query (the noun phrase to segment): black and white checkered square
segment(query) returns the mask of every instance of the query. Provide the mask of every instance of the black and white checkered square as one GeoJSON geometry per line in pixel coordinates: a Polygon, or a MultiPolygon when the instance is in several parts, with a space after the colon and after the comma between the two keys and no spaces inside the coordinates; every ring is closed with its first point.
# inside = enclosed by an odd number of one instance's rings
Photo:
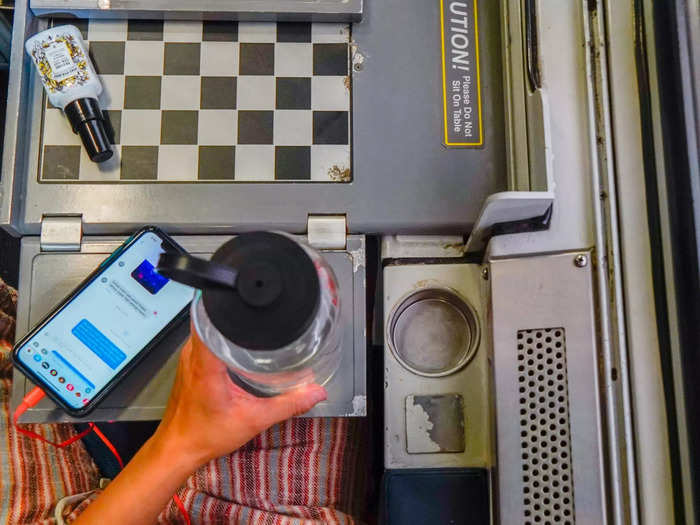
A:
{"type": "Polygon", "coordinates": [[[351,139],[349,26],[340,24],[302,23],[257,23],[129,20],[90,20],[80,26],[105,90],[100,97],[115,155],[106,164],[91,163],[60,110],[47,103],[44,116],[41,180],[48,181],[158,181],[293,181],[350,182],[351,139]]]}

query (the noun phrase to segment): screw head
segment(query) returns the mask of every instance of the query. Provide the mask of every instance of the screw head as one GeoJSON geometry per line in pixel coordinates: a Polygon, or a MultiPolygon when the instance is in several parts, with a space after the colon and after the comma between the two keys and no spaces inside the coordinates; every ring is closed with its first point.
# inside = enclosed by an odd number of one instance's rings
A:
{"type": "Polygon", "coordinates": [[[575,257],[574,262],[575,266],[579,268],[582,268],[588,265],[588,257],[584,254],[579,254],[575,257]]]}
{"type": "Polygon", "coordinates": [[[483,279],[486,280],[490,279],[489,278],[489,268],[487,267],[483,267],[482,270],[481,274],[483,279]]]}
{"type": "Polygon", "coordinates": [[[354,64],[354,70],[359,72],[363,70],[363,64],[360,62],[358,62],[354,64]]]}

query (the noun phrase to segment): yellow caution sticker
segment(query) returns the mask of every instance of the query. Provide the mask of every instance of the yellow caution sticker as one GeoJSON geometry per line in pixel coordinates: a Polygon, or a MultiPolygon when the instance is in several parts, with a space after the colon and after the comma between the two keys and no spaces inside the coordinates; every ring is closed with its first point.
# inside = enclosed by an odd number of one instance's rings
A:
{"type": "Polygon", "coordinates": [[[448,147],[483,147],[483,131],[481,101],[477,0],[458,1],[454,0],[440,0],[441,16],[442,63],[444,122],[444,145],[448,147]]]}

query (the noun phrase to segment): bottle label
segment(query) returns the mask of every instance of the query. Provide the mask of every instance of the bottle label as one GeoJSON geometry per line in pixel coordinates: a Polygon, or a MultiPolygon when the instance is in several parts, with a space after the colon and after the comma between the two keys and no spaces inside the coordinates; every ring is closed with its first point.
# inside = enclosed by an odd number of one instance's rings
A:
{"type": "Polygon", "coordinates": [[[37,65],[42,81],[50,93],[61,92],[75,85],[84,85],[90,78],[87,59],[81,45],[71,33],[59,35],[49,35],[46,39],[36,42],[30,54],[37,65]]]}
{"type": "Polygon", "coordinates": [[[68,47],[65,42],[52,42],[45,50],[45,55],[51,69],[53,79],[59,82],[74,76],[78,73],[78,67],[73,61],[68,47]]]}

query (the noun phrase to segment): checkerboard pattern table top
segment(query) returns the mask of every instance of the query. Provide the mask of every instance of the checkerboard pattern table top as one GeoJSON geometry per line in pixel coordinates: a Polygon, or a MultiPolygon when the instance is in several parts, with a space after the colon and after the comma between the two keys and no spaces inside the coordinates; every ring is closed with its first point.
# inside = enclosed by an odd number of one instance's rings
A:
{"type": "Polygon", "coordinates": [[[44,114],[39,178],[43,182],[267,182],[282,181],[351,182],[351,112],[350,29],[348,25],[317,23],[261,23],[170,21],[91,21],[71,22],[80,27],[105,90],[99,100],[105,113],[115,157],[100,165],[91,162],[62,112],[47,102],[44,114]]]}

